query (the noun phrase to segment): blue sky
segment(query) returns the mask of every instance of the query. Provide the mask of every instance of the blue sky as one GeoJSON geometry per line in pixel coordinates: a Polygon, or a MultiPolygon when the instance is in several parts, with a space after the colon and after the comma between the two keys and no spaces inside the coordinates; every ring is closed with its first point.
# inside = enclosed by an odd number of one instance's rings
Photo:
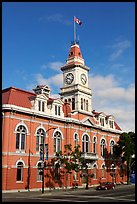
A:
{"type": "Polygon", "coordinates": [[[93,93],[93,109],[116,115],[119,123],[126,129],[128,125],[130,130],[134,130],[134,111],[135,63],[135,2],[129,2],[69,2],[11,2],[2,3],[2,85],[3,89],[12,86],[31,91],[36,85],[45,83],[50,86],[52,94],[55,95],[59,93],[62,86],[60,66],[65,64],[73,37],[74,32],[73,25],[73,15],[82,20],[82,26],[76,25],[77,38],[79,38],[81,51],[86,65],[90,67],[89,78],[89,85],[93,93]]]}

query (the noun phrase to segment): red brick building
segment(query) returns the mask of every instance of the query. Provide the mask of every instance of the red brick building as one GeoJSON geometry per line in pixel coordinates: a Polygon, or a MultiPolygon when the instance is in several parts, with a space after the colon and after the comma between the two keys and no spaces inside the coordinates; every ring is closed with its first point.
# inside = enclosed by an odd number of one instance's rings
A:
{"type": "MultiPolygon", "coordinates": [[[[3,192],[12,191],[35,190],[41,189],[42,183],[42,177],[39,173],[38,166],[41,161],[40,154],[40,145],[43,144],[43,136],[45,139],[44,143],[48,145],[48,159],[47,164],[50,164],[51,159],[55,158],[55,154],[60,150],[64,151],[64,145],[72,143],[72,149],[76,143],[79,144],[84,157],[88,159],[88,173],[94,173],[94,177],[89,179],[89,186],[97,185],[101,181],[112,181],[111,170],[112,172],[111,163],[107,165],[103,157],[105,148],[113,155],[113,145],[117,142],[122,131],[112,115],[107,115],[103,112],[97,112],[92,109],[92,95],[91,90],[88,85],[88,73],[90,69],[85,64],[78,44],[75,43],[71,45],[69,54],[65,65],[61,69],[63,73],[63,86],[60,92],[60,98],[51,98],[50,93],[50,88],[46,85],[39,85],[31,92],[12,87],[3,90],[2,97],[2,181],[2,188],[3,192]]],[[[55,174],[55,165],[47,165],[44,171],[44,188],[64,188],[66,184],[66,180],[64,176],[58,181],[55,174]]],[[[73,170],[68,179],[68,187],[72,186],[74,182],[77,182],[79,187],[83,187],[85,185],[85,181],[84,177],[81,177],[81,172],[74,172],[73,170]]],[[[115,166],[115,183],[126,179],[120,175],[120,170],[119,166],[115,166]]]]}

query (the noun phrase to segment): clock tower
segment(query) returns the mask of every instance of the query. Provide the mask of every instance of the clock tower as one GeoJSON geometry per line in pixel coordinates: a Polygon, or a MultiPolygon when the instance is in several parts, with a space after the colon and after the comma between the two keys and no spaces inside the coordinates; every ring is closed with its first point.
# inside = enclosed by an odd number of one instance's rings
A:
{"type": "Polygon", "coordinates": [[[83,113],[92,114],[92,104],[91,99],[92,93],[91,95],[91,90],[88,86],[88,73],[90,69],[89,67],[85,66],[83,57],[82,56],[79,45],[75,42],[71,45],[71,46],[68,57],[66,61],[66,63],[61,69],[63,73],[63,86],[61,89],[60,95],[62,100],[65,102],[69,102],[70,103],[72,112],[79,112],[83,113]]]}

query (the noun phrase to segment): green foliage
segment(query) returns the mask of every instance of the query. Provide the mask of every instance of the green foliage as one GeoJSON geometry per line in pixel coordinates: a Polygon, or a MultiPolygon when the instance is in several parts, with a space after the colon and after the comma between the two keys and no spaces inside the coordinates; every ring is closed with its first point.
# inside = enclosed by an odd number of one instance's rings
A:
{"type": "Polygon", "coordinates": [[[127,184],[129,184],[129,180],[131,172],[131,168],[135,162],[135,159],[131,157],[134,155],[135,155],[135,133],[133,132],[129,132],[127,133],[125,132],[121,134],[118,142],[114,149],[114,154],[116,158],[121,158],[123,163],[126,162],[127,168],[127,184]]]}

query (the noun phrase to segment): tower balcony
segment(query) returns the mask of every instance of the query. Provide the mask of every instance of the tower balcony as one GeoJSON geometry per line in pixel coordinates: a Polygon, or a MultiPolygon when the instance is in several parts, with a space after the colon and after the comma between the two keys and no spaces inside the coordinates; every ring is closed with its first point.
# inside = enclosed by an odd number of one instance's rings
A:
{"type": "Polygon", "coordinates": [[[93,160],[97,160],[98,159],[98,155],[95,153],[87,152],[83,152],[82,154],[82,158],[83,157],[86,159],[93,160]]]}

